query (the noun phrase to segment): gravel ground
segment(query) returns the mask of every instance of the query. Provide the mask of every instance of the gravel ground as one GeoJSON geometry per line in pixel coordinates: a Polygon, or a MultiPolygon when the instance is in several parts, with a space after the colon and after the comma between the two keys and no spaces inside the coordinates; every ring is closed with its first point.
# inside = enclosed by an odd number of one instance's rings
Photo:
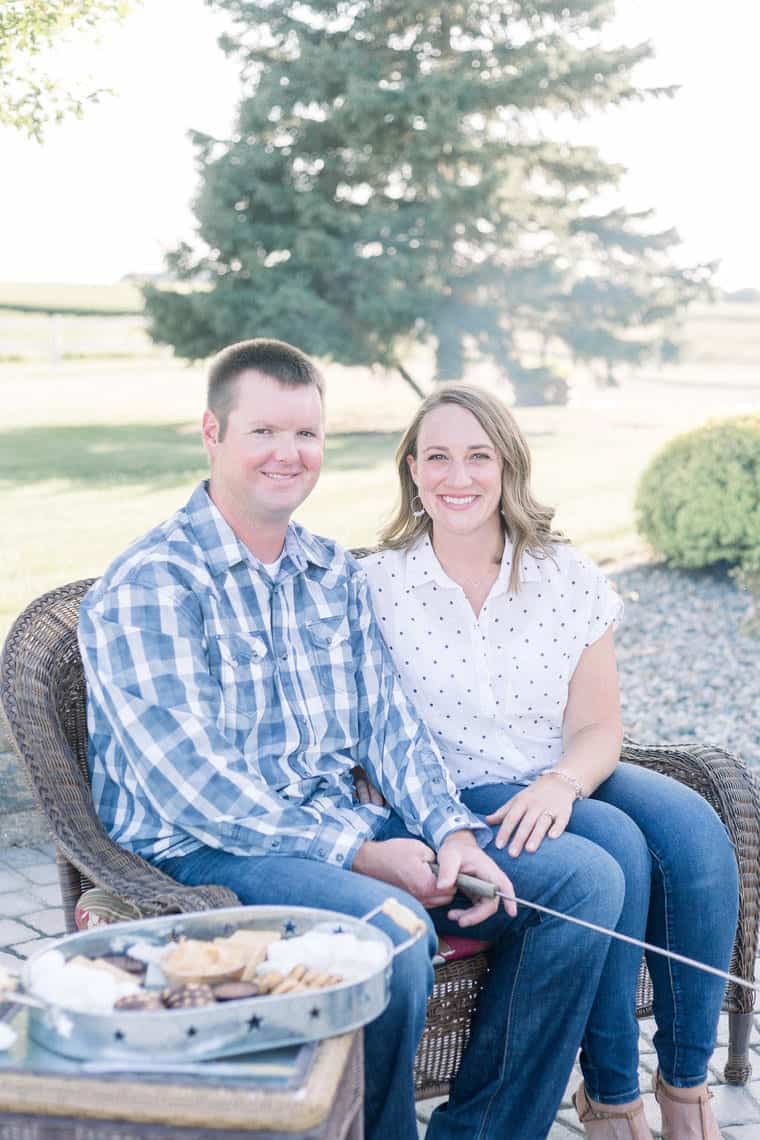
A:
{"type": "Polygon", "coordinates": [[[626,732],[642,743],[697,740],[717,744],[760,769],[760,639],[741,630],[752,610],[751,598],[725,572],[679,571],[652,562],[609,574],[624,599],[627,611],[616,635],[621,684],[623,720],[626,732]]]}

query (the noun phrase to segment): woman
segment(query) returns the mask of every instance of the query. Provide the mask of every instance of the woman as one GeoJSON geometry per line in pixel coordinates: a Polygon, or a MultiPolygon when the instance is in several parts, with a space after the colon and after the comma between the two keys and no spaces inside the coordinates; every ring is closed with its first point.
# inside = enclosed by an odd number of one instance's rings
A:
{"type": "MultiPolygon", "coordinates": [[[[731,845],[717,816],[700,796],[667,777],[619,762],[621,731],[613,633],[623,606],[598,570],[551,528],[553,512],[537,502],[530,489],[530,454],[514,418],[495,397],[474,387],[451,384],[425,399],[397,450],[402,505],[383,534],[380,552],[364,559],[378,619],[405,686],[434,733],[464,801],[498,829],[496,843],[514,859],[506,869],[519,895],[525,860],[548,859],[546,874],[558,874],[578,854],[569,837],[581,836],[614,857],[625,875],[625,900],[617,930],[727,970],[738,907],[736,866],[731,845]]],[[[657,1029],[654,1040],[659,1063],[655,1090],[668,1140],[717,1140],[720,1135],[708,1099],[706,1079],[724,987],[718,978],[649,954],[657,1029]]],[[[638,1087],[638,1030],[634,1010],[640,952],[618,941],[611,943],[581,1046],[583,1081],[573,1099],[587,1135],[595,1140],[647,1140],[650,1136],[638,1087]]]]}

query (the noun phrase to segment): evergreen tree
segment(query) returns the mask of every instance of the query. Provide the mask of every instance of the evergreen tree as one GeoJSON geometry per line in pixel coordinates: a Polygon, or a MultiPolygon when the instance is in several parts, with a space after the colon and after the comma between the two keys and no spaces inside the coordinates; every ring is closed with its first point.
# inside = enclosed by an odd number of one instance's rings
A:
{"type": "Polygon", "coordinates": [[[631,72],[651,49],[605,46],[602,33],[613,6],[606,0],[209,0],[233,19],[222,47],[241,62],[245,88],[233,139],[224,142],[196,134],[203,186],[195,205],[200,243],[175,250],[168,263],[178,278],[196,288],[145,290],[154,337],[189,358],[204,356],[226,343],[254,335],[281,336],[313,354],[356,364],[404,368],[404,349],[413,339],[435,342],[437,379],[460,378],[469,352],[495,360],[523,400],[565,399],[566,386],[547,360],[530,364],[520,345],[526,331],[536,331],[582,360],[603,362],[608,374],[618,361],[639,360],[701,282],[702,272],[677,270],[669,257],[675,234],[651,232],[647,217],[595,205],[621,174],[590,148],[552,138],[556,115],[574,115],[641,96],[631,72]]]}

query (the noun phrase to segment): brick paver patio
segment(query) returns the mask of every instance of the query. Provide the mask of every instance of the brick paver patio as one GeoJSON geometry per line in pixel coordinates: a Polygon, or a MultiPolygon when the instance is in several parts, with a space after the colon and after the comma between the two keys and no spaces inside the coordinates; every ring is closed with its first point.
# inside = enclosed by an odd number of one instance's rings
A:
{"type": "MultiPolygon", "coordinates": [[[[16,969],[20,961],[54,942],[65,931],[52,844],[39,846],[0,848],[0,964],[16,969]]],[[[727,1044],[727,1015],[722,1015],[718,1043],[711,1068],[710,1082],[714,1096],[714,1106],[725,1140],[760,1140],[760,1015],[756,1015],[751,1049],[755,1072],[745,1088],[724,1085],[721,1079],[727,1044]]],[[[659,1136],[659,1115],[650,1087],[655,1065],[655,1057],[652,1043],[653,1023],[644,1020],[641,1024],[640,1064],[641,1083],[649,1119],[655,1135],[659,1136]]],[[[550,1140],[570,1140],[583,1134],[567,1096],[550,1134],[550,1140]]],[[[424,1136],[425,1124],[436,1101],[419,1104],[420,1136],[424,1136]]],[[[567,1089],[574,1090],[580,1078],[575,1073],[567,1089]]]]}

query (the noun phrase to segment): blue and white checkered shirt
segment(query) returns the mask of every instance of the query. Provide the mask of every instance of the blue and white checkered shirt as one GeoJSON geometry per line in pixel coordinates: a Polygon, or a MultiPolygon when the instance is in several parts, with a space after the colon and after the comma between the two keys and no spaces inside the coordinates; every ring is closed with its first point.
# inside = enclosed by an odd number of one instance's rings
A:
{"type": "Polygon", "coordinates": [[[364,572],[345,550],[291,523],[275,581],[239,540],[212,503],[202,483],[182,509],[119,556],[82,602],[79,636],[88,689],[89,759],[95,808],[114,841],[156,863],[210,845],[236,854],[300,856],[349,867],[362,842],[375,836],[389,811],[356,801],[350,769],[359,764],[413,832],[436,850],[452,830],[472,829],[483,844],[492,832],[460,803],[432,737],[406,699],[374,619],[364,572]]]}

